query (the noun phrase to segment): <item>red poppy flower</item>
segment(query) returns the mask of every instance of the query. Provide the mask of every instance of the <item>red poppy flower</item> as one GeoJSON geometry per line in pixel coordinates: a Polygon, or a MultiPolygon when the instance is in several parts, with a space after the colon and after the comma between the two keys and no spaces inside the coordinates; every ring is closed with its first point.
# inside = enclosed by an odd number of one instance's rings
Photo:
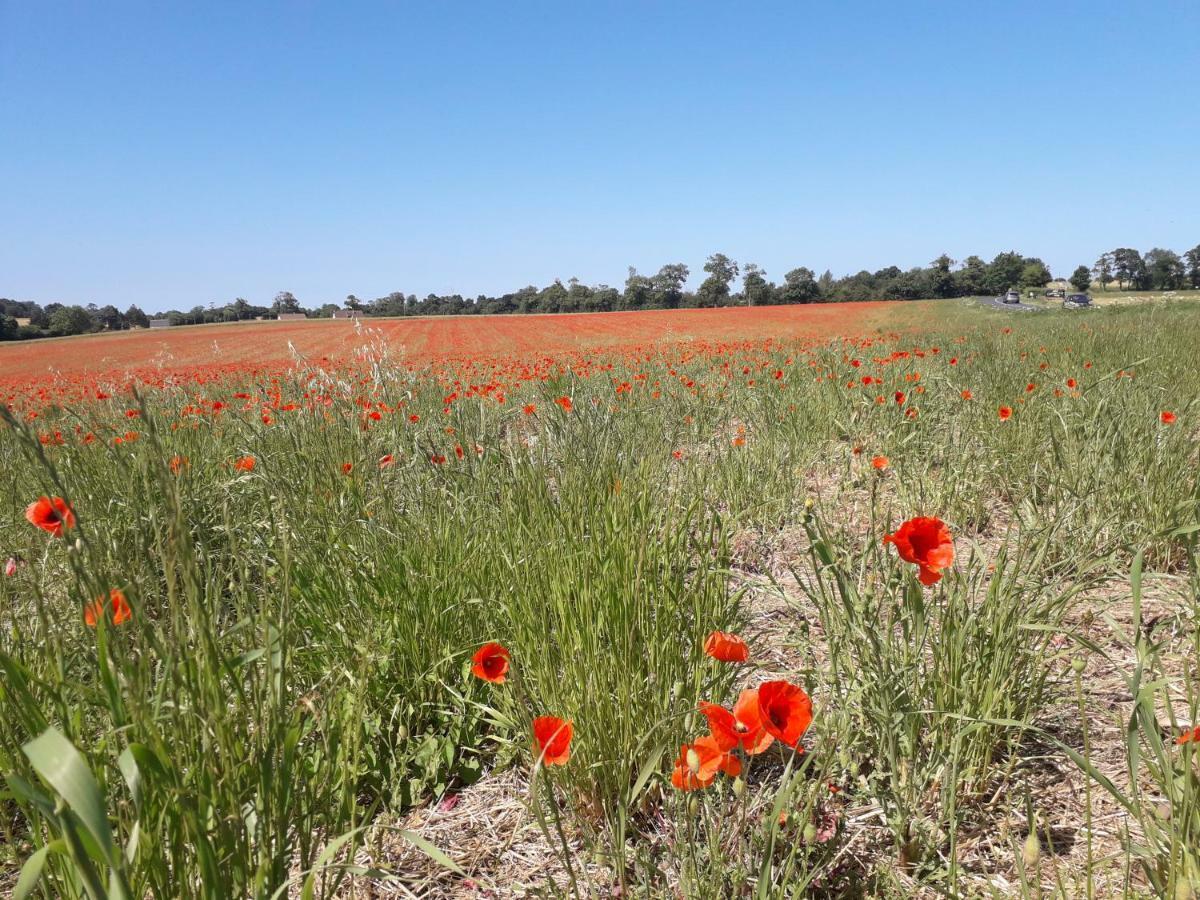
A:
{"type": "Polygon", "coordinates": [[[341,471],[343,475],[350,475],[353,470],[353,463],[347,462],[342,464],[341,471]]]}
{"type": "Polygon", "coordinates": [[[1176,745],[1182,745],[1188,743],[1195,743],[1200,744],[1200,726],[1196,726],[1180,735],[1175,741],[1176,745]]]}
{"type": "Polygon", "coordinates": [[[1066,385],[1069,389],[1073,389],[1077,387],[1077,382],[1075,378],[1071,377],[1066,380],[1066,385]]]}
{"type": "Polygon", "coordinates": [[[523,412],[525,416],[533,415],[536,411],[536,405],[532,403],[528,403],[523,408],[523,412]]]}
{"type": "Polygon", "coordinates": [[[1160,413],[1160,421],[1165,425],[1171,425],[1175,423],[1177,419],[1177,417],[1175,413],[1171,411],[1165,411],[1165,410],[1160,413]]]}
{"type": "Polygon", "coordinates": [[[723,772],[731,777],[736,777],[741,771],[741,761],[731,754],[722,751],[712,737],[700,737],[691,746],[682,744],[679,758],[675,762],[671,778],[673,786],[682,791],[698,790],[710,786],[718,773],[723,772]]]}
{"type": "MultiPolygon", "coordinates": [[[[119,589],[112,589],[109,594],[109,603],[111,611],[111,621],[113,625],[119,625],[132,618],[132,611],[123,592],[119,589]]],[[[92,628],[96,627],[99,619],[105,615],[104,600],[106,599],[102,595],[86,606],[84,612],[85,623],[92,628]]]]}
{"type": "Polygon", "coordinates": [[[43,496],[28,506],[25,513],[27,521],[56,537],[61,537],[64,529],[72,529],[75,524],[75,517],[71,506],[60,497],[50,498],[43,496]]]}
{"type": "Polygon", "coordinates": [[[758,690],[758,705],[763,727],[771,735],[785,744],[794,748],[811,724],[813,718],[811,700],[801,688],[781,680],[766,682],[758,690]]]}
{"type": "Polygon", "coordinates": [[[961,391],[961,398],[968,401],[973,399],[973,393],[969,389],[965,389],[961,391]]]}
{"type": "Polygon", "coordinates": [[[878,470],[883,470],[887,468],[889,464],[889,460],[888,457],[882,455],[878,455],[872,458],[872,466],[878,470]]]}
{"type": "Polygon", "coordinates": [[[566,765],[570,756],[570,745],[573,733],[573,726],[571,721],[552,716],[542,716],[534,719],[532,725],[534,738],[542,763],[546,765],[566,765]]]}
{"type": "Polygon", "coordinates": [[[894,395],[895,402],[899,405],[903,405],[906,401],[906,394],[901,391],[896,391],[894,395]]]}
{"type": "Polygon", "coordinates": [[[748,658],[748,648],[743,639],[734,634],[714,630],[707,638],[704,645],[704,653],[720,662],[745,662],[748,658]]]}
{"type": "Polygon", "coordinates": [[[189,461],[187,457],[177,455],[172,457],[169,463],[170,470],[172,474],[177,475],[188,467],[189,461]]]}
{"type": "Polygon", "coordinates": [[[245,456],[237,459],[234,463],[235,470],[241,472],[249,472],[253,471],[256,465],[256,459],[252,456],[245,456]]]}
{"type": "Polygon", "coordinates": [[[739,747],[748,755],[756,755],[766,750],[775,738],[765,730],[759,706],[759,691],[755,689],[742,691],[732,712],[712,703],[700,703],[700,711],[707,719],[712,736],[721,750],[729,751],[739,747]]]}
{"type": "Polygon", "coordinates": [[[919,580],[927,586],[937,583],[942,577],[941,571],[953,564],[954,548],[949,528],[937,517],[916,517],[903,523],[895,533],[886,535],[882,541],[895,545],[903,561],[919,565],[919,580]]]}
{"type": "Polygon", "coordinates": [[[394,458],[392,454],[386,454],[379,459],[379,468],[385,468],[394,464],[394,458]]]}
{"type": "Polygon", "coordinates": [[[998,412],[998,414],[1001,421],[1005,421],[1011,418],[1013,411],[1011,407],[1005,406],[1000,406],[998,412]]]}
{"type": "Polygon", "coordinates": [[[490,683],[501,684],[505,682],[509,664],[509,650],[497,642],[489,642],[480,647],[473,656],[472,674],[481,679],[490,683]]]}

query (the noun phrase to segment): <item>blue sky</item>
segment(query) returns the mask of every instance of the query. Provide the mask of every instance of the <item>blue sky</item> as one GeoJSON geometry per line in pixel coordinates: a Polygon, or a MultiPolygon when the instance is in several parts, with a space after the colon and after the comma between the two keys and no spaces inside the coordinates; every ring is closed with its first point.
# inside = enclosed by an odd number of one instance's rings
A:
{"type": "Polygon", "coordinates": [[[389,293],[498,293],[560,277],[621,286],[630,264],[650,273],[666,262],[687,262],[695,273],[714,250],[763,266],[775,281],[795,265],[845,272],[1013,249],[1042,256],[1059,275],[1115,246],[1190,248],[1200,242],[1200,5],[1194,2],[826,3],[228,3],[0,2],[0,297],[163,309],[245,298],[260,304],[289,289],[307,305],[389,293]]]}

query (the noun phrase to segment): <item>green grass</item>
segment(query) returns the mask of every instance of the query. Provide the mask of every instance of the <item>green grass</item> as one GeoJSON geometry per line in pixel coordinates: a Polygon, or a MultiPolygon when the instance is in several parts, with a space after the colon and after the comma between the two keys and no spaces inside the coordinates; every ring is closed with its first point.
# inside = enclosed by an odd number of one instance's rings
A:
{"type": "Polygon", "coordinates": [[[1195,526],[1199,521],[1200,312],[1181,303],[1020,317],[947,303],[938,327],[898,318],[894,334],[819,346],[739,347],[696,357],[674,347],[649,360],[612,352],[613,369],[525,382],[502,403],[472,398],[445,405],[457,372],[378,365],[360,384],[305,370],[284,381],[170,389],[10,422],[0,432],[7,500],[0,521],[0,554],[27,561],[0,589],[0,873],[24,870],[42,896],[271,897],[287,890],[328,897],[372,875],[349,864],[373,826],[506,767],[531,765],[530,720],[551,713],[575,722],[571,762],[542,770],[528,799],[571,874],[540,885],[548,893],[599,893],[582,863],[597,860],[638,896],[710,896],[974,891],[958,858],[960,838],[1021,784],[1030,756],[1049,752],[1094,774],[1096,792],[1119,795],[1128,815],[1126,890],[1176,896],[1198,881],[1196,758],[1154,730],[1154,693],[1183,685],[1195,721],[1195,652],[1187,669],[1132,628],[1132,692],[1142,705],[1130,721],[1126,765],[1161,786],[1152,794],[1103,780],[1083,744],[1048,734],[1050,710],[1078,700],[1063,654],[1089,652],[1074,624],[1082,592],[1141,568],[1192,577],[1181,633],[1196,635],[1195,526]],[[703,794],[677,795],[668,780],[679,745],[701,733],[700,700],[731,704],[741,683],[768,677],[706,659],[702,641],[712,629],[744,631],[758,661],[785,644],[799,659],[783,674],[812,693],[817,714],[802,757],[771,750],[737,783],[723,779],[703,794]],[[916,514],[941,516],[956,535],[957,563],[941,584],[923,591],[881,536],[916,514]],[[806,825],[853,804],[880,809],[889,839],[872,848],[874,863],[850,866],[836,835],[817,842],[806,825]],[[70,498],[79,526],[57,541],[23,521],[23,508],[42,493],[70,498]],[[752,532],[783,556],[776,584],[746,582],[735,539],[752,532]],[[502,686],[471,678],[468,657],[488,639],[511,648],[513,676],[502,686]],[[87,628],[82,607],[115,586],[124,590],[135,613],[130,623],[87,628]],[[763,630],[747,591],[775,591],[792,607],[783,629],[763,630]],[[180,415],[199,393],[231,404],[219,415],[180,415]],[[374,401],[396,409],[372,424],[362,413],[374,401]],[[58,428],[69,442],[43,447],[36,435],[58,428]],[[109,439],[133,426],[140,439],[114,446],[109,439]],[[73,436],[76,423],[101,439],[87,446],[73,436]],[[255,456],[253,472],[237,473],[229,463],[255,456]],[[883,475],[868,464],[879,453],[891,460],[883,475]],[[1164,796],[1175,814],[1152,817],[1164,796]]]}

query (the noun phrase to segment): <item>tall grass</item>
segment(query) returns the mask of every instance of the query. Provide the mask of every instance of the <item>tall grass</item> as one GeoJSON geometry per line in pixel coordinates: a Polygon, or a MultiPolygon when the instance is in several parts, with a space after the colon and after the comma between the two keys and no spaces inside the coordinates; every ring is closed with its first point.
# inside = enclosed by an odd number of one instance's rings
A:
{"type": "MultiPolygon", "coordinates": [[[[45,896],[272,897],[289,891],[327,897],[347,889],[368,827],[507,767],[532,763],[529,721],[547,713],[575,722],[571,762],[545,771],[533,804],[577,879],[547,883],[548,892],[598,892],[572,848],[580,846],[630,893],[711,896],[961,889],[959,829],[1008,788],[1053,705],[1074,700],[1053,666],[1082,592],[1125,572],[1137,550],[1158,571],[1195,573],[1188,526],[1200,520],[1196,448],[1200,316],[1184,308],[1021,319],[959,311],[937,329],[897,319],[897,331],[826,343],[659,347],[544,363],[395,361],[376,346],[360,370],[325,373],[305,364],[285,378],[246,374],[107,399],[68,412],[15,398],[0,435],[5,491],[0,553],[26,562],[0,581],[1,864],[45,896]],[[771,757],[702,794],[675,795],[667,779],[679,745],[697,734],[699,701],[732,703],[738,687],[767,676],[706,659],[702,641],[712,629],[745,631],[764,666],[785,640],[802,654],[784,674],[813,693],[818,714],[802,758],[771,757]],[[940,586],[922,590],[880,539],[905,517],[937,514],[954,529],[959,561],[940,586]],[[733,539],[752,531],[796,574],[795,612],[761,637],[733,539]],[[881,809],[891,840],[876,873],[849,865],[835,821],[851,801],[881,809]],[[23,507],[42,494],[70,499],[79,523],[58,540],[26,524],[23,507]],[[470,677],[469,655],[490,639],[511,649],[513,677],[501,686],[470,677]],[[119,587],[135,612],[130,622],[86,627],[83,606],[119,587]]],[[[1151,889],[1169,893],[1193,876],[1194,759],[1136,722],[1148,750],[1130,758],[1176,804],[1164,832],[1139,819],[1152,801],[1129,794],[1130,850],[1151,889]]],[[[1194,671],[1168,671],[1138,629],[1138,697],[1173,677],[1194,685],[1194,671]]]]}

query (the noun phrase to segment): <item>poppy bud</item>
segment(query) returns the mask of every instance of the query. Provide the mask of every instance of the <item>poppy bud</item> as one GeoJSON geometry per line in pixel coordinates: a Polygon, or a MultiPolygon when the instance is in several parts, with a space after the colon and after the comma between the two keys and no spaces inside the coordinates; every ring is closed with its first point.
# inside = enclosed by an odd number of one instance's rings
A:
{"type": "Polygon", "coordinates": [[[698,814],[700,808],[700,804],[698,798],[694,796],[692,796],[688,804],[688,810],[689,814],[694,816],[698,814]]]}
{"type": "Polygon", "coordinates": [[[1026,868],[1031,869],[1037,866],[1040,856],[1040,842],[1035,829],[1031,829],[1024,842],[1021,853],[1022,860],[1026,868]]]}
{"type": "Polygon", "coordinates": [[[804,828],[802,834],[803,841],[806,843],[812,843],[815,841],[817,832],[816,827],[811,821],[804,828]]]}
{"type": "Polygon", "coordinates": [[[1072,661],[1071,665],[1074,672],[1078,674],[1083,672],[1086,666],[1085,660],[1081,657],[1075,657],[1072,661]]]}
{"type": "Polygon", "coordinates": [[[738,777],[733,781],[732,789],[734,796],[740,798],[745,794],[746,785],[743,779],[738,777]]]}
{"type": "Polygon", "coordinates": [[[695,774],[699,772],[701,761],[698,753],[693,749],[688,748],[686,756],[688,767],[692,774],[695,774]]]}

